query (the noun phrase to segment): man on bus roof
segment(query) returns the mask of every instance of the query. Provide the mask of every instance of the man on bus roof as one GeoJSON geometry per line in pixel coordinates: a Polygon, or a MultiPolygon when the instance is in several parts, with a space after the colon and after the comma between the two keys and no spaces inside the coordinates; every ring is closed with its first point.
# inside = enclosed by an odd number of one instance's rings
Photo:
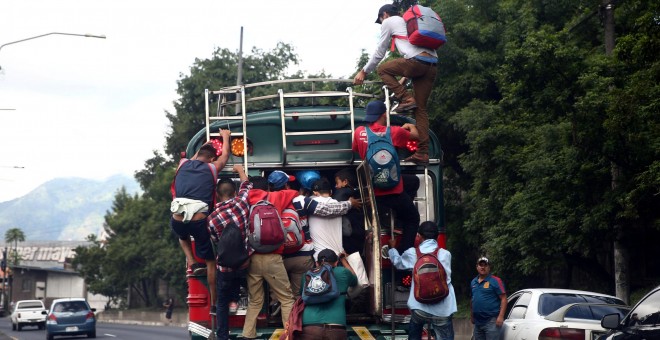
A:
{"type": "MultiPolygon", "coordinates": [[[[400,254],[409,248],[414,246],[415,238],[420,221],[420,215],[411,198],[404,190],[404,179],[402,176],[398,183],[393,187],[388,189],[374,188],[374,193],[378,209],[382,212],[392,210],[396,213],[397,219],[401,221],[403,229],[402,239],[398,248],[400,254]]],[[[367,104],[364,120],[369,123],[368,128],[376,134],[381,134],[386,132],[386,108],[384,102],[375,99],[367,104]]],[[[407,123],[400,126],[390,126],[392,143],[395,147],[404,148],[409,140],[417,141],[419,138],[418,130],[414,124],[407,123]]],[[[368,146],[368,140],[365,126],[361,126],[356,128],[352,146],[353,150],[359,154],[362,159],[365,159],[368,146]]]]}

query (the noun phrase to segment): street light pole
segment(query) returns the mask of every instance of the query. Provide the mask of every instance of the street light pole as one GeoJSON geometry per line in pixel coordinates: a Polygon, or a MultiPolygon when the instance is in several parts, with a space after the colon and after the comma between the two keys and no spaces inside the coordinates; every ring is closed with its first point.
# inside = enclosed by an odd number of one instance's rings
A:
{"type": "Polygon", "coordinates": [[[50,33],[43,34],[11,42],[0,45],[0,50],[5,46],[14,44],[22,42],[39,38],[51,35],[60,35],[75,36],[93,38],[106,39],[105,35],[80,34],[72,33],[54,32],[50,32],[50,33]]]}

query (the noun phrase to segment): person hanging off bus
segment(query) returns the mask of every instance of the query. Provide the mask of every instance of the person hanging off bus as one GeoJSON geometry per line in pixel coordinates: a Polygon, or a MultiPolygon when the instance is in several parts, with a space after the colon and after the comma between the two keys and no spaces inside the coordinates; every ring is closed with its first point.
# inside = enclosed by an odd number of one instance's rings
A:
{"type": "MultiPolygon", "coordinates": [[[[314,303],[310,300],[306,301],[302,319],[302,332],[298,339],[305,340],[328,339],[334,340],[347,339],[346,322],[346,295],[349,287],[355,287],[358,283],[357,278],[353,269],[348,262],[345,253],[338,255],[331,249],[323,249],[318,254],[317,267],[328,266],[332,271],[332,276],[334,276],[337,287],[331,287],[329,294],[333,291],[338,295],[326,302],[314,303]],[[342,266],[337,266],[341,260],[342,266]]],[[[307,274],[301,278],[301,294],[305,295],[304,289],[307,289],[307,274]]]]}
{"type": "Polygon", "coordinates": [[[384,84],[392,91],[399,101],[398,107],[394,108],[394,112],[402,112],[408,110],[415,109],[414,114],[419,135],[419,145],[417,151],[404,160],[421,164],[429,163],[429,122],[427,108],[427,103],[435,80],[437,69],[437,52],[433,49],[412,45],[407,39],[407,32],[406,23],[400,15],[396,6],[387,3],[379,9],[376,23],[381,24],[381,31],[380,38],[375,51],[365,66],[359,70],[354,78],[354,84],[362,84],[367,74],[371,72],[378,66],[377,72],[384,84]],[[385,55],[387,50],[390,45],[392,52],[396,48],[403,58],[397,58],[378,65],[385,55]],[[411,78],[413,87],[414,97],[410,95],[403,85],[403,81],[397,81],[396,76],[411,78]]]}
{"type": "MultiPolygon", "coordinates": [[[[451,252],[439,247],[437,242],[438,232],[437,224],[431,221],[426,221],[420,225],[418,233],[421,237],[422,241],[417,248],[410,248],[401,254],[394,248],[395,244],[394,239],[390,240],[388,254],[393,265],[399,270],[413,270],[414,276],[419,258],[424,254],[432,253],[436,260],[435,265],[440,264],[446,275],[443,279],[439,274],[437,278],[446,280],[447,295],[438,302],[419,301],[419,292],[413,280],[407,304],[411,311],[411,318],[409,326],[409,340],[421,340],[423,327],[428,324],[433,329],[437,340],[454,340],[454,334],[452,316],[457,310],[457,304],[454,289],[451,283],[451,252]]],[[[432,287],[436,282],[423,278],[418,280],[432,287]]]]}
{"type": "Polygon", "coordinates": [[[241,182],[238,194],[232,179],[222,179],[217,186],[217,197],[218,202],[209,217],[209,229],[212,239],[217,243],[217,272],[216,281],[217,299],[213,308],[217,308],[216,338],[219,340],[228,339],[229,331],[229,313],[236,313],[238,307],[240,284],[246,274],[249,262],[249,257],[254,250],[250,247],[247,238],[247,227],[249,211],[248,194],[253,185],[249,180],[242,165],[235,164],[232,170],[238,174],[241,182]],[[238,229],[231,230],[234,226],[238,229]]]}
{"type": "MultiPolygon", "coordinates": [[[[389,211],[390,209],[394,211],[403,228],[403,233],[401,241],[397,248],[401,254],[409,248],[413,247],[418,228],[420,221],[420,215],[411,198],[404,190],[404,177],[400,176],[398,183],[391,188],[378,188],[374,187],[374,193],[379,211],[384,212],[389,211]]],[[[381,101],[375,100],[368,103],[366,107],[366,112],[364,120],[369,124],[367,127],[363,126],[356,128],[352,145],[353,151],[357,152],[362,159],[365,159],[368,147],[368,140],[366,127],[376,134],[384,134],[386,130],[386,109],[385,104],[381,101]]],[[[398,126],[390,126],[391,141],[394,147],[404,148],[409,140],[419,140],[419,135],[418,130],[414,124],[406,123],[400,127],[398,126]]]]}
{"type": "Polygon", "coordinates": [[[216,156],[216,149],[211,145],[210,141],[203,145],[191,159],[182,158],[179,165],[171,187],[173,199],[170,209],[172,214],[170,222],[171,228],[179,238],[179,243],[186,257],[188,268],[187,273],[195,275],[207,274],[211,301],[215,301],[215,257],[209,235],[207,217],[209,210],[213,208],[215,196],[217,173],[225,167],[229,157],[229,146],[230,130],[219,130],[222,140],[222,150],[220,155],[216,156]],[[198,263],[194,258],[190,236],[195,239],[195,255],[205,260],[205,264],[198,263]]]}

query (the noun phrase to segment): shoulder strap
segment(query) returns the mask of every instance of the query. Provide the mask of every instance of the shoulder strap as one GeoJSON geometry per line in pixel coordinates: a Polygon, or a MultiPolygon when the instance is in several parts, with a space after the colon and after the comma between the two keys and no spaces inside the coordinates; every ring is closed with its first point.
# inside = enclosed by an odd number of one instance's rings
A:
{"type": "Polygon", "coordinates": [[[409,40],[407,36],[397,35],[393,35],[391,41],[391,46],[390,51],[394,52],[396,49],[395,43],[395,39],[409,40]]]}

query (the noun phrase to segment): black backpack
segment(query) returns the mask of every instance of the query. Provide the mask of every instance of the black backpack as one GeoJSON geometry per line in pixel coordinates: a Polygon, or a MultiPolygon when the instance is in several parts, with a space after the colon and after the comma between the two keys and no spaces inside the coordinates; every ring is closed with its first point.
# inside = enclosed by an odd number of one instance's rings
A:
{"type": "Polygon", "coordinates": [[[235,269],[240,267],[248,258],[248,252],[245,245],[245,239],[240,229],[233,221],[224,228],[220,236],[216,245],[217,253],[217,261],[220,266],[227,267],[235,269]]]}

